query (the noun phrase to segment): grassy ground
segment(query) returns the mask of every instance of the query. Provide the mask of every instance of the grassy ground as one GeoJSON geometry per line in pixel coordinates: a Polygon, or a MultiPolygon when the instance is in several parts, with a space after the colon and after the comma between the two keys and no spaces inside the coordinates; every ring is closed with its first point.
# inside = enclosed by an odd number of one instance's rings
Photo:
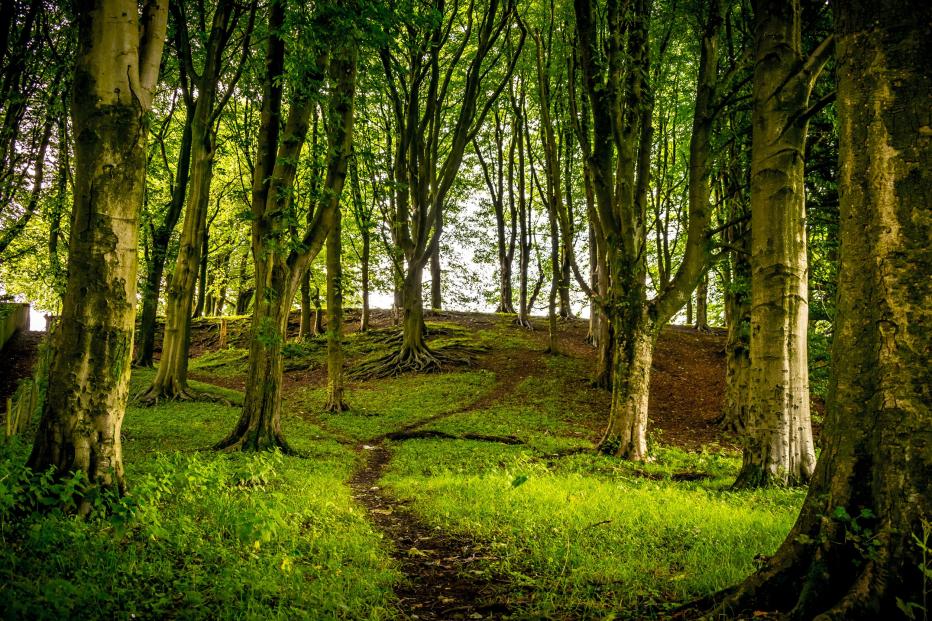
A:
{"type": "MultiPolygon", "coordinates": [[[[385,442],[393,456],[381,484],[393,495],[404,500],[417,520],[459,538],[473,541],[484,551],[462,570],[506,582],[510,609],[516,618],[641,618],[661,615],[669,606],[732,584],[753,570],[755,555],[771,555],[792,524],[804,491],[728,492],[740,456],[721,448],[691,452],[663,443],[664,433],[652,435],[654,462],[635,466],[589,452],[604,414],[604,394],[587,386],[591,352],[552,357],[541,354],[544,334],[513,329],[507,320],[494,317],[480,325],[444,324],[441,339],[490,347],[474,367],[434,376],[411,375],[349,386],[349,413],[322,415],[324,347],[317,343],[293,346],[283,417],[284,434],[301,456],[218,454],[206,449],[233,427],[239,409],[216,403],[169,403],[150,408],[129,407],[124,424],[124,452],[131,497],[109,516],[87,521],[33,510],[64,491],[53,483],[26,487],[20,467],[28,447],[16,443],[0,448],[0,618],[403,619],[393,592],[406,578],[391,553],[392,545],[352,496],[347,480],[362,463],[361,446],[404,428],[441,432],[448,437],[385,442]],[[485,440],[456,439],[471,434],[485,440]]],[[[243,378],[244,351],[233,348],[191,360],[198,377],[233,387],[243,378]]],[[[379,354],[392,346],[369,337],[349,336],[350,362],[379,354]]],[[[243,397],[236,391],[195,383],[195,387],[236,403],[243,397]]],[[[134,372],[134,390],[144,386],[153,372],[134,372]]]]}

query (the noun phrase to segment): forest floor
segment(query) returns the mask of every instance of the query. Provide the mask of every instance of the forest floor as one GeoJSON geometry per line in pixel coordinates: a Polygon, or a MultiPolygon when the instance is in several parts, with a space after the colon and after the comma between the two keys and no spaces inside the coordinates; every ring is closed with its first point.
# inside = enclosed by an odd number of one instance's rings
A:
{"type": "MultiPolygon", "coordinates": [[[[671,325],[661,334],[652,370],[649,437],[652,461],[630,464],[594,452],[609,409],[610,393],[590,386],[596,351],[585,343],[586,321],[560,322],[557,355],[544,353],[547,337],[545,322],[536,319],[534,331],[519,328],[505,315],[441,312],[428,317],[429,343],[435,349],[466,346],[478,352],[470,365],[431,374],[347,383],[348,412],[326,414],[326,342],[322,337],[287,344],[282,430],[299,455],[228,455],[206,450],[235,423],[246,377],[248,321],[230,320],[228,348],[219,351],[219,319],[195,321],[190,372],[195,388],[234,402],[169,403],[128,409],[123,434],[127,475],[137,504],[126,523],[76,527],[73,521],[44,518],[25,535],[5,530],[0,497],[0,538],[8,544],[0,554],[0,617],[64,616],[99,609],[99,615],[144,618],[553,619],[661,618],[675,605],[731,585],[753,570],[758,556],[772,554],[791,526],[805,492],[797,488],[734,493],[728,488],[741,462],[734,443],[711,422],[721,409],[724,385],[724,336],[671,325]]],[[[389,313],[376,311],[369,334],[358,334],[351,310],[344,343],[348,369],[392,350],[389,313]]],[[[152,380],[152,369],[134,370],[133,391],[152,380]]],[[[9,464],[27,447],[6,447],[9,464]]]]}

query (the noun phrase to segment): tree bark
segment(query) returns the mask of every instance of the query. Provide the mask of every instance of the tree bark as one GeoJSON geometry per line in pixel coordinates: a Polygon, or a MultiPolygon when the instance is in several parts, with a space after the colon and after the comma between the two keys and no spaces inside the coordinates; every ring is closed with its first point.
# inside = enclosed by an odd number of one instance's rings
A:
{"type": "MultiPolygon", "coordinates": [[[[68,281],[53,355],[49,384],[38,432],[27,465],[38,473],[53,467],[58,478],[76,470],[85,473],[89,486],[125,491],[120,430],[128,396],[136,306],[138,224],[145,184],[147,126],[146,119],[157,77],[167,20],[165,3],[146,2],[141,17],[135,0],[98,0],[77,6],[78,50],[74,74],[72,115],[75,137],[75,189],[68,263],[68,281]]],[[[91,510],[89,501],[77,498],[81,514],[91,510]]]]}
{"type": "Polygon", "coordinates": [[[832,353],[833,364],[822,449],[799,519],[774,557],[761,569],[736,588],[722,594],[717,610],[703,614],[736,616],[758,611],[774,611],[789,619],[852,620],[907,618],[922,618],[921,605],[928,605],[929,562],[918,542],[928,541],[932,499],[928,489],[929,465],[932,460],[932,411],[929,406],[930,282],[932,220],[928,209],[932,184],[932,146],[928,138],[928,102],[932,92],[932,73],[928,62],[932,49],[926,26],[932,19],[932,5],[920,1],[854,0],[834,5],[838,80],[840,232],[841,246],[837,311],[832,353]]]}
{"type": "Polygon", "coordinates": [[[708,273],[706,273],[700,281],[696,291],[696,317],[695,328],[700,331],[709,331],[708,316],[708,273]]]}
{"type": "Polygon", "coordinates": [[[344,400],[344,359],[342,347],[343,306],[342,297],[342,274],[341,213],[337,211],[334,222],[327,239],[327,334],[328,356],[327,360],[328,380],[328,397],[325,410],[331,412],[341,412],[349,409],[344,400]]]}
{"type": "MultiPolygon", "coordinates": [[[[194,296],[206,243],[207,216],[215,157],[217,132],[216,117],[226,102],[226,94],[220,93],[220,79],[223,72],[225,47],[236,21],[232,20],[234,4],[231,0],[224,0],[216,5],[205,51],[205,63],[199,77],[195,74],[185,18],[180,7],[174,6],[179,51],[185,74],[192,76],[191,92],[186,94],[186,105],[193,110],[191,128],[191,165],[186,206],[175,267],[166,295],[166,317],[159,368],[152,385],[138,397],[144,402],[155,403],[163,399],[186,399],[194,397],[187,385],[187,369],[191,319],[194,315],[194,296]]],[[[228,84],[226,89],[232,89],[234,84],[228,84]]]]}
{"type": "Polygon", "coordinates": [[[747,434],[742,467],[734,486],[739,489],[777,484],[806,484],[816,463],[810,417],[807,355],[808,275],[805,221],[804,158],[807,124],[804,117],[813,85],[827,57],[828,45],[820,46],[808,61],[802,56],[800,36],[800,6],[798,0],[759,0],[755,5],[755,66],[752,101],[751,211],[752,215],[751,270],[752,285],[749,393],[747,434]]]}
{"type": "Polygon", "coordinates": [[[257,288],[244,407],[239,420],[231,433],[214,447],[219,450],[290,449],[281,432],[280,412],[283,361],[282,351],[291,304],[302,277],[322,248],[337,218],[352,145],[358,43],[351,32],[333,33],[335,24],[323,17],[319,27],[343,42],[328,49],[320,45],[313,67],[300,77],[303,88],[293,90],[285,123],[281,123],[285,68],[285,42],[282,36],[285,22],[285,1],[271,3],[269,11],[269,30],[263,91],[262,115],[252,193],[252,239],[257,288]],[[299,240],[291,239],[293,228],[289,215],[299,160],[307,134],[314,100],[307,91],[314,87],[321,97],[326,86],[328,107],[326,176],[313,216],[299,240]]]}

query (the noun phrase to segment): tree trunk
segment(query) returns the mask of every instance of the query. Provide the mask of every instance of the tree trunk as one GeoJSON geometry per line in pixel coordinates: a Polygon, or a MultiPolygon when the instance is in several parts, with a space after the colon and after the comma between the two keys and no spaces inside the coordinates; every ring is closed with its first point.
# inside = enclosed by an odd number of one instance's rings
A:
{"type": "Polygon", "coordinates": [[[695,328],[700,331],[709,331],[708,316],[708,273],[706,273],[700,281],[696,291],[696,319],[695,328]]]}
{"type": "Polygon", "coordinates": [[[436,311],[441,310],[442,299],[441,278],[440,249],[440,239],[442,228],[442,211],[438,209],[436,219],[435,227],[437,238],[436,246],[430,257],[431,289],[431,310],[436,311]]]}
{"type": "Polygon", "coordinates": [[[707,616],[736,616],[758,611],[777,611],[789,619],[858,620],[924,617],[929,588],[928,539],[932,500],[928,487],[932,447],[932,411],[929,407],[930,282],[932,223],[929,216],[929,189],[932,185],[932,151],[928,137],[928,102],[932,92],[932,72],[927,61],[932,51],[926,25],[932,20],[932,5],[922,2],[852,0],[835,4],[838,85],[840,230],[841,249],[832,377],[821,453],[800,517],[773,559],[741,585],[722,594],[718,609],[707,616]]]}
{"type": "Polygon", "coordinates": [[[734,486],[740,489],[775,484],[803,485],[810,478],[815,462],[809,407],[807,352],[808,280],[804,193],[804,154],[807,123],[798,119],[805,113],[815,73],[802,72],[799,1],[763,0],[756,4],[756,58],[752,102],[753,131],[751,167],[752,254],[751,359],[747,436],[742,468],[734,486]]]}
{"type": "Polygon", "coordinates": [[[139,334],[139,343],[134,365],[141,367],[153,367],[153,358],[158,304],[165,264],[167,259],[168,247],[172,234],[183,209],[190,168],[193,111],[189,111],[186,118],[179,150],[179,155],[171,201],[164,219],[154,231],[152,238],[152,250],[147,267],[147,275],[143,295],[139,334]]]}
{"type": "Polygon", "coordinates": [[[294,294],[288,287],[287,268],[279,262],[272,264],[262,261],[256,261],[257,286],[255,307],[252,316],[249,361],[245,398],[241,416],[230,435],[216,445],[214,449],[231,451],[242,450],[263,450],[279,448],[285,452],[292,451],[282,433],[280,416],[283,369],[283,359],[282,350],[286,336],[288,319],[294,294]]]}
{"type": "Polygon", "coordinates": [[[600,450],[631,461],[645,461],[648,457],[647,434],[649,386],[653,351],[657,333],[648,315],[643,310],[645,305],[629,305],[632,312],[623,314],[615,319],[613,327],[614,343],[614,361],[612,367],[612,400],[608,426],[599,444],[600,450]]]}
{"type": "MultiPolygon", "coordinates": [[[[89,486],[125,491],[120,432],[129,390],[136,305],[138,222],[145,187],[147,123],[146,115],[157,76],[167,19],[164,4],[145,3],[141,21],[135,0],[100,0],[78,5],[78,51],[75,68],[72,112],[75,135],[74,201],[68,263],[68,279],[43,413],[28,464],[37,473],[53,468],[58,478],[77,470],[85,473],[89,486]]],[[[80,514],[91,510],[88,500],[77,499],[80,514]]]]}
{"type": "Polygon", "coordinates": [[[327,239],[327,334],[328,356],[327,360],[328,378],[328,399],[324,410],[331,412],[341,412],[349,409],[344,400],[344,379],[342,341],[343,309],[342,300],[342,272],[341,215],[338,211],[327,239]]]}
{"type": "Polygon", "coordinates": [[[362,231],[363,239],[363,247],[361,259],[361,278],[362,310],[360,320],[360,332],[367,332],[369,328],[370,317],[369,294],[369,266],[371,250],[371,231],[367,230],[362,231]]]}
{"type": "Polygon", "coordinates": [[[310,273],[308,270],[301,278],[300,294],[301,302],[301,312],[299,328],[299,339],[306,340],[313,336],[312,327],[311,293],[310,280],[310,273]]]}
{"type": "Polygon", "coordinates": [[[198,318],[203,316],[207,295],[208,284],[209,234],[208,228],[206,224],[202,233],[202,243],[199,267],[198,269],[197,300],[192,317],[198,318]]]}
{"type": "Polygon", "coordinates": [[[192,129],[192,165],[187,203],[178,254],[173,275],[167,292],[166,317],[160,362],[156,376],[151,386],[139,397],[142,401],[155,403],[163,399],[186,399],[194,398],[187,385],[187,374],[190,327],[197,281],[199,276],[208,209],[210,186],[212,178],[216,137],[211,126],[207,125],[210,109],[202,97],[198,102],[192,129]]]}
{"type": "Polygon", "coordinates": [[[731,252],[733,271],[733,280],[725,298],[728,321],[728,329],[726,345],[726,381],[725,404],[720,423],[724,429],[739,434],[744,434],[747,418],[749,390],[751,309],[750,302],[750,267],[747,254],[741,251],[747,248],[749,235],[743,233],[730,243],[737,248],[731,252]]]}

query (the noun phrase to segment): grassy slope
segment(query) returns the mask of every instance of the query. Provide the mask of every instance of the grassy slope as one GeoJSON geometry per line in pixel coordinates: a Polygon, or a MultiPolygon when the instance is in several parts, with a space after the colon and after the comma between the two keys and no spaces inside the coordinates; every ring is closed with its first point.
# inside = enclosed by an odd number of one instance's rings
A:
{"type": "MultiPolygon", "coordinates": [[[[469,340],[492,348],[480,367],[436,376],[410,376],[350,386],[350,413],[321,416],[324,349],[318,342],[290,347],[288,365],[296,370],[286,397],[283,419],[284,434],[305,457],[222,455],[203,450],[233,427],[238,409],[211,403],[165,404],[149,409],[129,408],[124,426],[126,466],[136,513],[125,523],[117,517],[83,523],[64,516],[12,518],[8,508],[25,447],[7,449],[0,471],[0,617],[165,618],[394,618],[391,586],[402,578],[388,555],[387,546],[344,484],[359,460],[352,446],[415,423],[454,435],[466,433],[519,437],[524,445],[443,439],[392,442],[394,457],[384,483],[428,523],[482,542],[489,552],[467,569],[506,576],[515,586],[514,603],[529,616],[602,618],[610,613],[635,617],[661,611],[664,605],[726,586],[753,570],[754,555],[772,553],[790,527],[802,498],[800,489],[734,494],[726,489],[739,464],[736,453],[687,451],[654,445],[655,462],[640,467],[572,449],[591,447],[604,399],[582,381],[591,362],[580,356],[547,357],[540,353],[543,334],[515,330],[496,317],[469,328],[445,324],[444,342],[469,340]],[[699,472],[709,477],[695,482],[675,482],[674,473],[699,472]]],[[[241,350],[231,349],[192,360],[192,370],[229,386],[241,381],[245,365],[241,350]]],[[[351,362],[390,347],[371,338],[350,335],[346,344],[351,362]]],[[[239,393],[197,385],[236,402],[239,393]]],[[[133,374],[136,388],[151,378],[151,370],[133,374]]]]}

